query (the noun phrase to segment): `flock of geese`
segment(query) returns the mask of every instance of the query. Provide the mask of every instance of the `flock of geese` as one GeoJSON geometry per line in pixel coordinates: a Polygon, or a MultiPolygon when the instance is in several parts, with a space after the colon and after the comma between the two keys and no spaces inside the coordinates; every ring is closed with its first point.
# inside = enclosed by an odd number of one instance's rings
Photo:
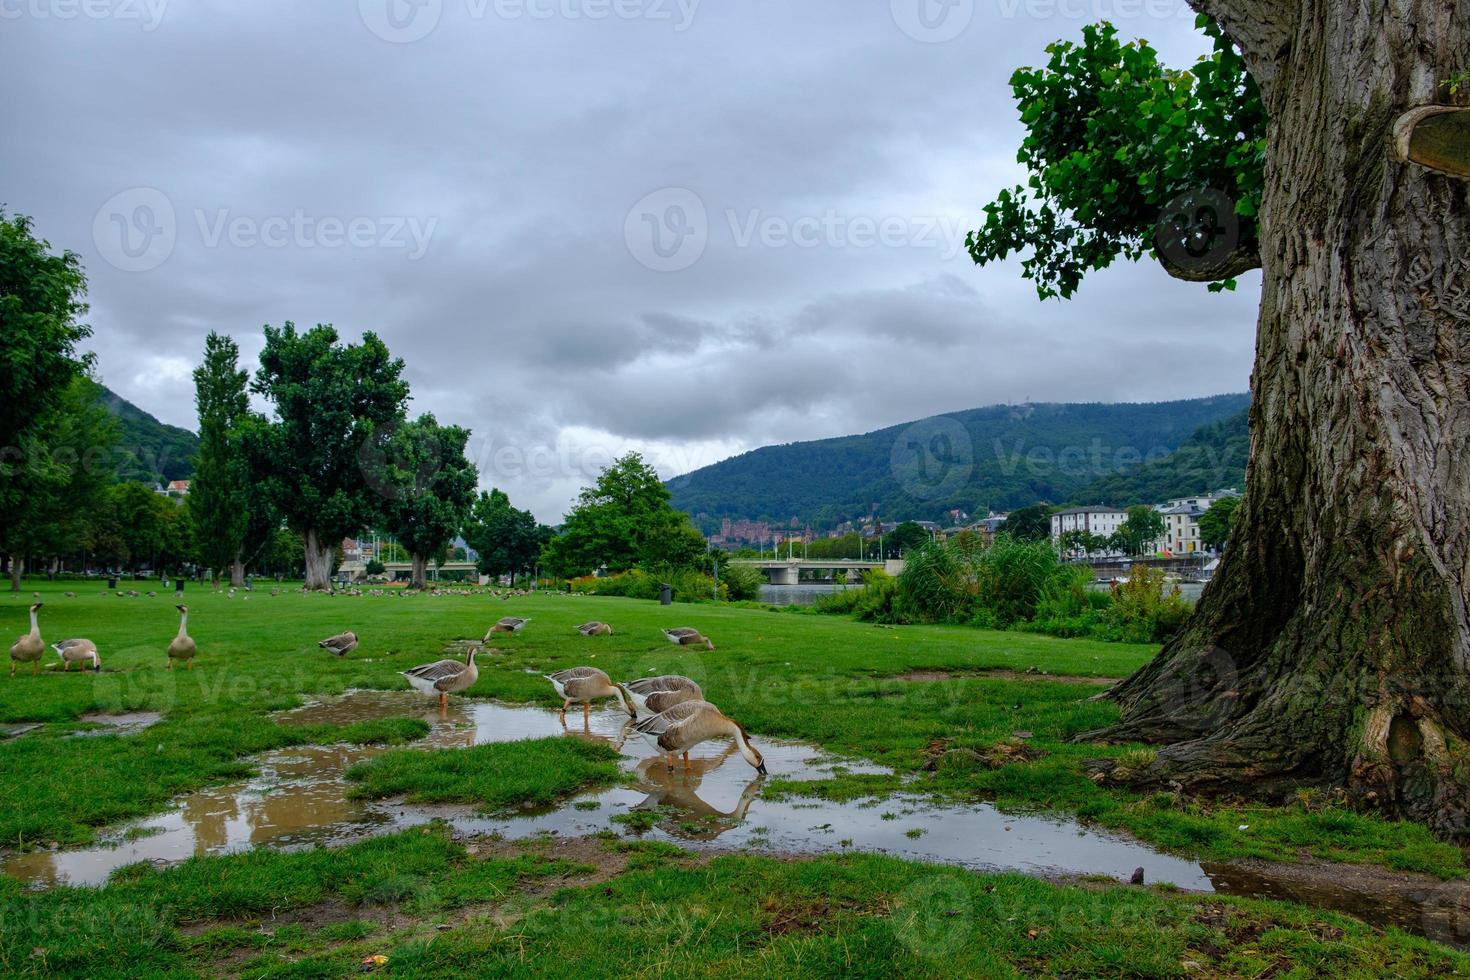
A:
{"type": "MultiPolygon", "coordinates": [[[[714,738],[731,738],[745,760],[763,775],[767,772],[761,753],[751,744],[745,728],[706,699],[697,681],[678,675],[641,678],[623,683],[614,682],[604,670],[582,665],[544,675],[563,702],[559,714],[563,721],[571,704],[581,703],[586,723],[593,700],[618,698],[632,721],[634,731],[666,759],[671,770],[676,755],[682,755],[685,770],[690,768],[689,750],[714,738]]],[[[441,711],[447,708],[447,696],[468,690],[479,678],[475,657],[479,647],[471,647],[463,660],[444,659],[402,672],[412,689],[438,698],[441,711]]],[[[37,601],[30,606],[30,632],[19,637],[10,649],[10,671],[12,678],[21,664],[31,663],[33,674],[39,673],[45,650],[37,617],[44,604],[37,601]]],[[[78,637],[51,644],[67,672],[73,664],[100,672],[100,651],[93,640],[78,637]]],[[[179,603],[180,625],[166,652],[168,670],[179,660],[191,670],[198,647],[187,631],[188,607],[179,603]]],[[[694,628],[678,627],[661,630],[668,641],[681,646],[700,645],[714,651],[714,643],[694,628]]],[[[321,640],[318,646],[342,658],[356,648],[359,642],[356,633],[349,631],[321,640]]],[[[485,644],[498,634],[517,634],[530,622],[529,618],[503,617],[485,635],[485,644]]],[[[575,628],[585,637],[610,636],[615,630],[605,622],[591,621],[575,628]]]]}
{"type": "MultiPolygon", "coordinates": [[[[730,737],[743,758],[763,776],[767,772],[761,752],[752,745],[745,727],[705,699],[699,684],[686,676],[670,675],[637,679],[624,683],[614,682],[606,672],[590,666],[578,666],[543,675],[563,701],[559,714],[564,723],[567,710],[575,703],[582,705],[585,723],[590,719],[591,702],[616,697],[630,717],[634,732],[665,758],[669,769],[673,769],[675,756],[681,754],[685,770],[690,769],[689,751],[707,740],[730,737]]],[[[474,660],[479,648],[471,647],[463,660],[445,659],[402,672],[411,687],[427,695],[438,697],[441,711],[446,710],[448,695],[461,693],[474,685],[480,676],[474,660]]],[[[680,627],[661,630],[667,639],[677,645],[702,645],[713,651],[713,642],[693,628],[680,627]]],[[[485,643],[497,634],[521,632],[530,619],[507,616],[496,623],[485,636],[485,643]]],[[[613,629],[608,623],[593,621],[577,626],[577,631],[587,637],[612,635],[613,629]]],[[[324,647],[341,642],[356,644],[356,637],[348,633],[321,642],[324,647]]]]}
{"type": "MultiPolygon", "coordinates": [[[[20,664],[31,664],[33,674],[39,673],[46,647],[40,632],[38,615],[45,603],[35,602],[29,608],[30,631],[20,636],[10,648],[10,675],[14,677],[20,664]]],[[[64,672],[68,672],[74,663],[81,669],[89,667],[94,671],[101,671],[100,655],[95,642],[87,638],[77,637],[50,644],[62,662],[64,672]]],[[[171,670],[175,661],[183,661],[190,669],[197,651],[197,645],[187,632],[188,607],[179,603],[176,607],[182,615],[178,631],[166,650],[167,666],[171,670]]]]}

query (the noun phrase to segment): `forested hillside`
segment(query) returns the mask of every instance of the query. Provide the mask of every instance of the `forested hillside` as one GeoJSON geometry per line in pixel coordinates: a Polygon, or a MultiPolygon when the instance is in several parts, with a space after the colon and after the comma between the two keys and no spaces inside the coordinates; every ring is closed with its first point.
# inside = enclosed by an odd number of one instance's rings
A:
{"type": "Polygon", "coordinates": [[[691,514],[706,532],[716,529],[722,517],[791,521],[823,528],[875,512],[885,520],[920,519],[946,522],[951,508],[977,514],[1040,502],[1074,502],[1102,487],[1121,491],[1164,480],[1155,470],[1202,428],[1242,413],[1250,396],[1235,394],[1182,401],[1141,404],[1035,404],[974,409],[853,436],[761,448],[668,481],[675,506],[691,514]]]}
{"type": "Polygon", "coordinates": [[[118,421],[117,470],[120,478],[150,483],[190,478],[193,469],[192,458],[198,447],[198,438],[194,433],[179,427],[165,424],[102,385],[94,384],[98,400],[118,421]]]}

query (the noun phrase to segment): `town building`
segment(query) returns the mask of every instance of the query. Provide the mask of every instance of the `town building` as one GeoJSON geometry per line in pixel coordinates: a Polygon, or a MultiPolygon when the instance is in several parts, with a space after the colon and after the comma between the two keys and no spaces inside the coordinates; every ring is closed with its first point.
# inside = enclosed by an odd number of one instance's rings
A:
{"type": "Polygon", "coordinates": [[[1051,541],[1059,546],[1063,536],[1074,531],[1084,531],[1100,538],[1109,538],[1118,531],[1127,518],[1127,511],[1111,507],[1093,506],[1064,509],[1051,515],[1051,541]]]}

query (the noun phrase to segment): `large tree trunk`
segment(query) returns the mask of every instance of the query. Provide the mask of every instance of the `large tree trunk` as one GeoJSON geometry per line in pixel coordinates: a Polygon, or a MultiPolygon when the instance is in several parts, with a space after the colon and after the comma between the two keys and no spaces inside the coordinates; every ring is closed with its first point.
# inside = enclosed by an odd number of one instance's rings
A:
{"type": "Polygon", "coordinates": [[[304,536],[305,588],[309,591],[331,591],[331,570],[333,551],[331,544],[320,542],[316,529],[308,529],[304,536]]]}
{"type": "Polygon", "coordinates": [[[10,560],[10,592],[20,592],[22,588],[22,577],[24,573],[25,561],[21,555],[17,554],[12,554],[10,560]]]}
{"type": "Polygon", "coordinates": [[[1470,0],[1303,0],[1192,0],[1218,19],[1241,47],[1268,103],[1270,148],[1262,220],[1263,291],[1251,410],[1252,450],[1245,499],[1225,558],[1188,628],[1155,661],[1113,691],[1124,719],[1104,737],[1165,743],[1144,782],[1177,781],[1189,789],[1281,796],[1301,785],[1343,786],[1362,803],[1425,822],[1446,837],[1470,833],[1470,617],[1470,183],[1398,161],[1391,147],[1392,124],[1407,109],[1444,99],[1439,83],[1470,64],[1470,0]]]}
{"type": "Polygon", "coordinates": [[[232,587],[241,588],[245,586],[245,565],[243,561],[237,558],[231,563],[230,574],[230,583],[232,587]]]}
{"type": "Polygon", "coordinates": [[[422,590],[427,588],[427,557],[417,554],[411,554],[411,575],[408,587],[412,589],[422,590]]]}

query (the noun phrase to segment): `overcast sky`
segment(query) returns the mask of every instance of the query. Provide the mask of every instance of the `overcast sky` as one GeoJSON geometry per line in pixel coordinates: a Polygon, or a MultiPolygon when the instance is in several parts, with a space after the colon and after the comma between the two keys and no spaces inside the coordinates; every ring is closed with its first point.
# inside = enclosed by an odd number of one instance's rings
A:
{"type": "Polygon", "coordinates": [[[760,445],[856,432],[999,401],[1159,400],[1247,389],[1259,277],[1247,277],[1233,296],[1175,282],[1151,265],[1118,267],[1090,278],[1074,301],[1041,303],[1014,263],[976,269],[962,243],[997,190],[1023,178],[1014,160],[1021,133],[1007,82],[1015,66],[1042,62],[1045,45],[1105,16],[1183,65],[1205,49],[1183,0],[250,0],[0,0],[0,77],[6,93],[0,203],[34,217],[39,234],[84,258],[102,381],[161,420],[194,428],[191,373],[211,328],[234,335],[253,369],[263,324],[332,322],[348,337],[375,330],[406,363],[416,411],[468,426],[483,480],[552,522],[600,465],[629,448],[645,451],[667,477],[760,445]]]}

